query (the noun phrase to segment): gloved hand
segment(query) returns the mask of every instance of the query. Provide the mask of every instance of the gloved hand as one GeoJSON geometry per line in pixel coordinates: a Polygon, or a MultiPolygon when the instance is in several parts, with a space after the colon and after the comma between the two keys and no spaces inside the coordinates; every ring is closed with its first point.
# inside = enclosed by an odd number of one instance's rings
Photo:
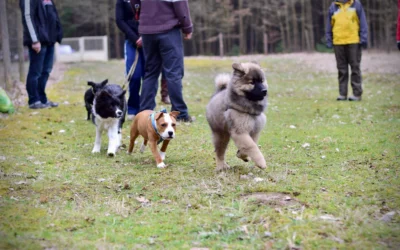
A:
{"type": "Polygon", "coordinates": [[[400,41],[397,41],[397,46],[400,51],[400,41]]]}
{"type": "Polygon", "coordinates": [[[332,49],[333,47],[332,43],[329,43],[329,41],[326,45],[327,48],[332,49]]]}

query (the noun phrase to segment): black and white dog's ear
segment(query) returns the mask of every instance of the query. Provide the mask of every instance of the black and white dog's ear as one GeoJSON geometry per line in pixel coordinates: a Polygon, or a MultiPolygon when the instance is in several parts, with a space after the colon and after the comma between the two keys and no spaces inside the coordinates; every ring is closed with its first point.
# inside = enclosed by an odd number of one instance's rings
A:
{"type": "Polygon", "coordinates": [[[240,63],[233,63],[232,67],[234,70],[234,74],[239,75],[237,76],[241,77],[246,74],[244,67],[243,69],[243,65],[240,63]]]}
{"type": "Polygon", "coordinates": [[[108,79],[106,79],[102,82],[101,83],[102,88],[103,87],[108,83],[108,79]]]}
{"type": "Polygon", "coordinates": [[[95,84],[94,82],[90,81],[88,81],[87,84],[88,85],[93,87],[95,84]]]}

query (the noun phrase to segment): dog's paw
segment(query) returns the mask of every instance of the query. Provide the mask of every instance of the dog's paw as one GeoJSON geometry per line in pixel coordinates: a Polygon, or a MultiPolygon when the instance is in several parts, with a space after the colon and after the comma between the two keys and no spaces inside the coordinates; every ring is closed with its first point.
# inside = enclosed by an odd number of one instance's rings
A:
{"type": "Polygon", "coordinates": [[[247,154],[242,154],[239,149],[236,154],[237,157],[245,162],[249,162],[250,159],[249,156],[245,155],[247,154]]]}
{"type": "Polygon", "coordinates": [[[255,166],[259,167],[258,168],[262,169],[266,169],[267,168],[266,164],[259,164],[255,166]]]}
{"type": "Polygon", "coordinates": [[[100,149],[94,148],[92,151],[92,153],[100,153],[100,149]]]}
{"type": "Polygon", "coordinates": [[[107,155],[110,157],[114,157],[115,156],[115,152],[110,151],[106,153],[108,154],[107,155]]]}
{"type": "Polygon", "coordinates": [[[164,162],[162,162],[158,164],[157,167],[158,168],[166,168],[166,166],[164,162]]]}
{"type": "Polygon", "coordinates": [[[217,164],[216,171],[217,172],[222,172],[227,170],[230,169],[230,166],[225,162],[219,164],[217,164]]]}

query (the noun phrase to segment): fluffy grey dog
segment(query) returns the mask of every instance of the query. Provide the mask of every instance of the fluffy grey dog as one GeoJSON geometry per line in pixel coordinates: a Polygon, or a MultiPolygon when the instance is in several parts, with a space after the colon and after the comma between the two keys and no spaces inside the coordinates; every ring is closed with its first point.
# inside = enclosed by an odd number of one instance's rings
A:
{"type": "Polygon", "coordinates": [[[234,63],[232,66],[234,71],[232,76],[225,74],[218,75],[215,80],[216,88],[216,92],[207,105],[206,113],[206,117],[212,132],[214,145],[216,156],[216,171],[222,171],[230,167],[225,161],[225,154],[230,138],[232,138],[238,150],[236,156],[247,162],[249,158],[254,161],[257,167],[264,169],[266,168],[266,162],[258,147],[257,142],[261,131],[264,127],[266,123],[266,117],[263,112],[267,106],[267,91],[268,85],[264,74],[260,66],[255,63],[250,62],[248,63],[234,63]]]}

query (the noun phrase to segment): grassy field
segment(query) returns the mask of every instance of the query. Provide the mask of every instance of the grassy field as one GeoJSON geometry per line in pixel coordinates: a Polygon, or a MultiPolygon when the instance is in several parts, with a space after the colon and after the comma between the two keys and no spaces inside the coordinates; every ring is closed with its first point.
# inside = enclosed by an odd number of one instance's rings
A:
{"type": "MultiPolygon", "coordinates": [[[[70,64],[61,81],[48,87],[49,99],[60,102],[59,108],[34,111],[22,106],[15,114],[0,120],[0,249],[224,249],[400,249],[400,76],[395,74],[369,73],[364,75],[364,94],[362,103],[336,102],[337,90],[337,74],[318,71],[295,60],[276,57],[258,57],[258,61],[266,71],[269,84],[269,105],[266,113],[268,121],[258,144],[268,163],[268,170],[259,170],[250,163],[245,163],[235,157],[236,150],[231,142],[226,160],[232,169],[225,173],[214,173],[215,164],[210,132],[205,117],[205,107],[214,90],[213,79],[217,73],[231,72],[231,62],[251,59],[224,58],[186,58],[185,64],[184,93],[191,115],[197,117],[193,124],[178,124],[176,139],[170,143],[165,162],[169,168],[157,169],[149,148],[141,155],[137,146],[131,156],[122,148],[113,159],[106,156],[107,137],[103,136],[102,154],[92,155],[95,132],[95,126],[86,120],[83,98],[87,80],[100,81],[107,78],[112,82],[123,84],[123,62],[70,64]]],[[[129,145],[129,123],[125,123],[123,131],[123,144],[129,145]]]]}

